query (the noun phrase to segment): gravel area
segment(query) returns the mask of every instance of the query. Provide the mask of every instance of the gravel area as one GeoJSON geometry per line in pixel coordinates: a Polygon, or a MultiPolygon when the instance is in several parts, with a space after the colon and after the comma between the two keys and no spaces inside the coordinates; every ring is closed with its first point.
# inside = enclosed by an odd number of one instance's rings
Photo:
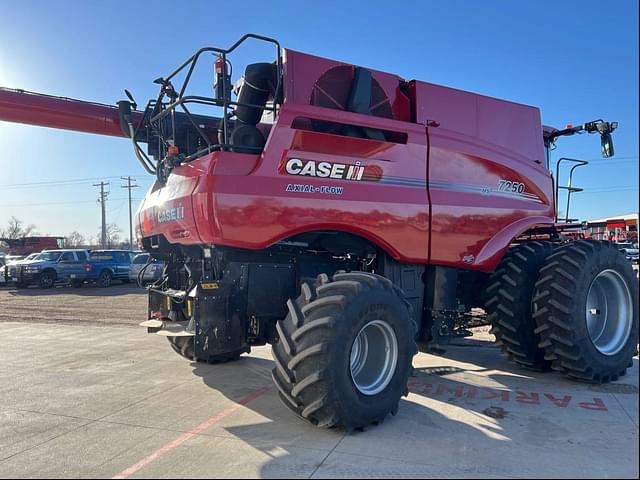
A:
{"type": "Polygon", "coordinates": [[[119,284],[105,289],[89,285],[78,288],[63,286],[47,290],[36,288],[18,289],[7,287],[0,288],[0,322],[15,321],[34,323],[51,323],[73,325],[83,325],[136,326],[146,318],[147,299],[145,290],[131,284],[119,284]]]}

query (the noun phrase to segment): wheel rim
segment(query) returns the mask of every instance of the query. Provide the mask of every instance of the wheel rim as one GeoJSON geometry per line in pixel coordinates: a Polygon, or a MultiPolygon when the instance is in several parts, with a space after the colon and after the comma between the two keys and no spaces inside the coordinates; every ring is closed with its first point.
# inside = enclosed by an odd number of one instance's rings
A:
{"type": "Polygon", "coordinates": [[[614,270],[608,269],[599,273],[592,281],[587,295],[586,316],[587,327],[591,341],[596,349],[601,353],[608,356],[617,354],[626,344],[631,332],[633,311],[631,293],[628,286],[620,274],[614,270]]]}
{"type": "Polygon", "coordinates": [[[358,391],[365,395],[376,395],[386,388],[395,373],[398,355],[398,346],[395,332],[389,324],[381,320],[375,320],[366,324],[359,332],[351,347],[350,360],[350,369],[352,380],[358,391]]]}
{"type": "Polygon", "coordinates": [[[50,274],[43,274],[42,279],[42,284],[44,287],[48,287],[52,285],[53,283],[53,279],[50,274]]]}
{"type": "Polygon", "coordinates": [[[103,273],[101,276],[101,285],[105,286],[109,284],[110,280],[110,278],[109,274],[103,273]]]}

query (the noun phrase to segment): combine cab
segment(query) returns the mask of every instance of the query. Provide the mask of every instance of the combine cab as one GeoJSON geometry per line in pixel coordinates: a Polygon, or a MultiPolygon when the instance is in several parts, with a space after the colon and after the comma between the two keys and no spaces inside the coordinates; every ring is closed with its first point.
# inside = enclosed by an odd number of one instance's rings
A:
{"type": "Polygon", "coordinates": [[[539,109],[288,50],[269,38],[248,34],[229,49],[203,48],[167,76],[156,79],[160,94],[139,111],[131,93],[117,108],[14,91],[0,91],[0,119],[126,137],[142,166],[157,179],[138,209],[136,235],[143,249],[166,265],[162,278],[149,288],[149,318],[142,324],[150,331],[166,337],[175,351],[189,359],[213,363],[234,360],[256,345],[272,344],[274,361],[273,379],[285,406],[318,427],[362,428],[397,411],[417,348],[432,349],[468,333],[472,308],[483,308],[505,353],[522,366],[543,370],[552,368],[588,382],[608,382],[623,374],[631,361],[638,336],[638,291],[636,277],[624,256],[608,243],[580,240],[565,243],[556,219],[556,192],[547,154],[559,137],[584,132],[601,134],[604,156],[613,154],[611,133],[617,124],[599,120],[559,131],[541,126],[539,109]],[[232,57],[249,39],[273,45],[274,56],[247,66],[239,80],[232,84],[232,57]],[[189,91],[193,69],[213,56],[214,92],[199,96],[189,91]]]}

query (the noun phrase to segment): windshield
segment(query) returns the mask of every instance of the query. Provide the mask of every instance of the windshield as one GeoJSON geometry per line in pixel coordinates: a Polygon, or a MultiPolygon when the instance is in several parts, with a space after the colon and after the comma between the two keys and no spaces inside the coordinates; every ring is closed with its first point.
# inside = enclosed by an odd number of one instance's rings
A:
{"type": "Polygon", "coordinates": [[[56,261],[57,261],[62,254],[62,252],[43,252],[38,255],[38,260],[51,262],[56,261]]]}
{"type": "Polygon", "coordinates": [[[634,248],[634,245],[631,243],[619,243],[617,244],[618,248],[634,248]]]}
{"type": "Polygon", "coordinates": [[[149,255],[147,254],[142,254],[144,255],[139,255],[135,256],[132,263],[135,264],[146,264],[149,257],[149,255]]]}
{"type": "Polygon", "coordinates": [[[24,259],[27,260],[33,260],[38,259],[38,258],[40,254],[38,253],[33,253],[29,255],[24,259]]]}

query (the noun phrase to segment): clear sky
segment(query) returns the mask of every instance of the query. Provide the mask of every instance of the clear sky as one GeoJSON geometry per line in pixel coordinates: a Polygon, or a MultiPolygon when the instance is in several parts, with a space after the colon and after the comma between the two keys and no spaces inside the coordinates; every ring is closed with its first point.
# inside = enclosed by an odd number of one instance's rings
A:
{"type": "MultiPolygon", "coordinates": [[[[602,118],[621,122],[614,136],[616,156],[609,160],[601,159],[597,135],[563,138],[554,154],[595,160],[592,164],[576,172],[575,183],[588,189],[574,197],[572,215],[584,219],[638,212],[638,1],[628,0],[606,2],[589,0],[571,1],[351,1],[197,1],[173,2],[0,0],[0,85],[112,104],[123,97],[122,88],[130,88],[141,104],[158,92],[152,80],[169,72],[202,45],[228,47],[244,33],[253,32],[275,37],[286,47],[395,73],[407,79],[420,79],[541,107],[544,124],[562,126],[602,118]]],[[[119,176],[133,175],[142,187],[134,190],[134,198],[140,199],[152,180],[138,165],[126,140],[0,122],[0,227],[12,216],[36,225],[40,233],[64,235],[73,230],[94,236],[100,223],[96,188],[91,185],[102,179],[112,182],[106,217],[128,233],[126,195],[119,176]]],[[[271,59],[257,49],[244,52],[241,61],[271,59]]],[[[199,81],[206,95],[208,78],[200,76],[199,81]]]]}

